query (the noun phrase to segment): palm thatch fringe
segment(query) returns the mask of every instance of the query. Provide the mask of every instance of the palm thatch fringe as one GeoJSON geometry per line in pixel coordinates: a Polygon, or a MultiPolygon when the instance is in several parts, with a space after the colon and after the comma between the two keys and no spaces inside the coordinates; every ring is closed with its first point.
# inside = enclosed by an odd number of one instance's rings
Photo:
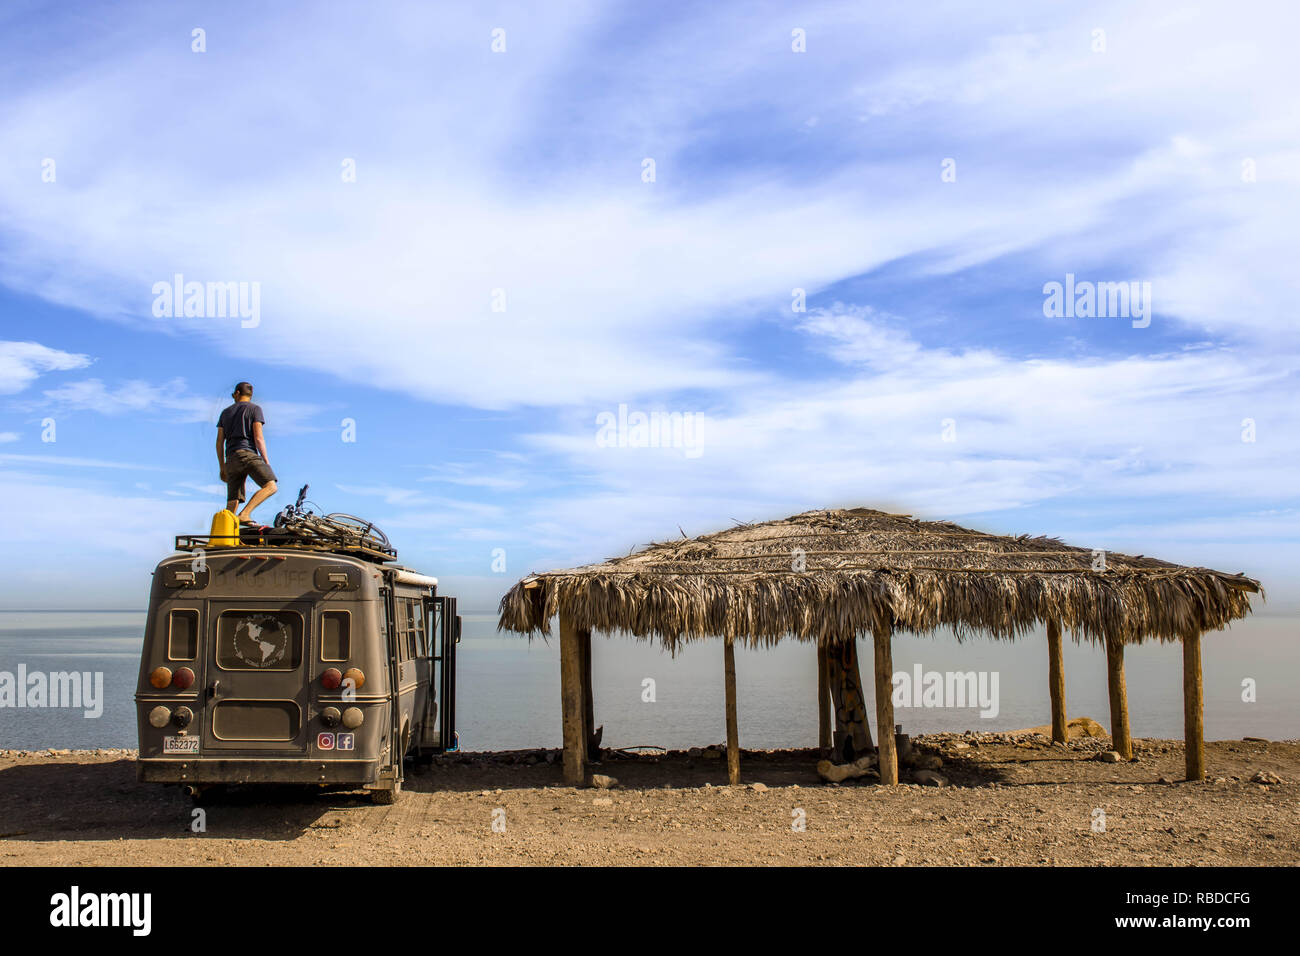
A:
{"type": "Polygon", "coordinates": [[[692,640],[718,636],[752,646],[769,646],[787,637],[825,645],[864,635],[885,626],[920,634],[948,628],[961,640],[977,633],[1010,640],[1053,618],[1077,640],[1139,643],[1150,638],[1166,641],[1221,628],[1251,612],[1249,593],[1260,592],[1260,583],[1243,575],[1180,566],[1150,558],[1071,547],[1055,539],[1002,536],[865,509],[808,512],[779,521],[741,526],[697,538],[654,544],[637,553],[598,564],[530,576],[517,583],[501,600],[498,629],[530,634],[550,634],[550,620],[560,613],[571,615],[577,627],[659,641],[671,651],[692,640]]]}

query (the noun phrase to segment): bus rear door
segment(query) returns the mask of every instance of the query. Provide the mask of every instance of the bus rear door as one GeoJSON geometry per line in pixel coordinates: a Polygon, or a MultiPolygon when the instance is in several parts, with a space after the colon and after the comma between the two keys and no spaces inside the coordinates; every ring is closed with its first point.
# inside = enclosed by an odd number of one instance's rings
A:
{"type": "Polygon", "coordinates": [[[307,743],[307,681],[305,675],[309,647],[310,604],[295,602],[212,602],[210,606],[206,700],[203,751],[240,750],[303,752],[307,743]]]}
{"type": "Polygon", "coordinates": [[[426,633],[429,637],[430,671],[431,675],[420,742],[422,750],[437,752],[455,751],[458,747],[455,717],[456,691],[456,646],[460,639],[461,623],[455,598],[438,596],[427,599],[425,604],[427,617],[426,633]]]}

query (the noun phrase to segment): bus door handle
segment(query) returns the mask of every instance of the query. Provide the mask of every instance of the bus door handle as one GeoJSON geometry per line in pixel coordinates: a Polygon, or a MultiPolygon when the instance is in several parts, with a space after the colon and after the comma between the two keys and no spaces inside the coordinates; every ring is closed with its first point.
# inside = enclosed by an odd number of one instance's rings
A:
{"type": "Polygon", "coordinates": [[[220,680],[214,680],[208,688],[208,699],[215,699],[218,695],[220,687],[220,680]]]}

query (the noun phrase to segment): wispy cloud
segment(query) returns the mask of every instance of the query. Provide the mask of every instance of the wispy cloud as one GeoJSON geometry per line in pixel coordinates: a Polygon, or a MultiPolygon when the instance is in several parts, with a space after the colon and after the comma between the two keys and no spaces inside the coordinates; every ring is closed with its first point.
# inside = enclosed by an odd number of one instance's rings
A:
{"type": "Polygon", "coordinates": [[[224,501],[227,490],[225,484],[184,481],[178,483],[174,489],[169,489],[167,493],[175,495],[197,494],[224,501]]]}
{"type": "Polygon", "coordinates": [[[423,496],[415,490],[391,486],[363,486],[340,484],[335,486],[342,492],[363,497],[376,497],[391,505],[412,505],[426,503],[429,499],[423,496]]]}
{"type": "Polygon", "coordinates": [[[223,32],[223,55],[248,67],[211,83],[213,58],[160,49],[163,34],[139,25],[141,41],[95,50],[95,69],[47,87],[31,83],[0,120],[4,140],[56,153],[117,157],[55,186],[12,172],[0,182],[17,251],[6,272],[9,283],[96,311],[158,326],[148,311],[150,282],[182,269],[196,279],[262,281],[266,318],[256,330],[205,321],[166,320],[167,332],[199,338],[232,355],[255,347],[265,358],[477,408],[568,404],[697,388],[767,389],[773,374],[739,359],[728,310],[787,302],[794,286],[814,290],[906,257],[925,257],[930,269],[949,274],[1018,251],[1093,265],[1123,231],[1131,269],[1159,277],[1165,315],[1238,333],[1280,329],[1280,311],[1300,291],[1281,249],[1297,210],[1287,91],[1297,77],[1280,28],[1263,37],[1252,17],[1134,11],[1122,5],[1045,17],[1030,3],[1018,15],[962,12],[972,30],[902,11],[855,12],[835,4],[800,11],[812,31],[808,55],[789,52],[787,16],[725,8],[698,14],[697,29],[628,37],[623,25],[580,8],[512,16],[517,45],[500,57],[487,52],[489,13],[444,14],[396,3],[392,12],[428,45],[391,44],[391,35],[359,31],[349,37],[348,58],[382,55],[386,71],[370,73],[342,105],[354,132],[320,136],[316,108],[295,92],[331,82],[337,23],[282,15],[255,31],[223,32]],[[817,112],[816,173],[772,147],[705,160],[712,138],[800,129],[817,112]],[[294,99],[265,134],[282,147],[254,181],[230,176],[249,147],[240,134],[270,88],[294,99]],[[181,128],[168,149],[143,151],[158,115],[203,117],[204,128],[236,130],[192,156],[181,128]],[[429,62],[431,50],[465,96],[432,102],[405,79],[429,62]],[[374,102],[393,114],[422,117],[399,137],[377,134],[374,102]],[[581,122],[544,104],[589,95],[581,122]],[[575,47],[587,74],[608,78],[595,94],[571,72],[575,47]],[[1106,53],[1089,49],[1096,20],[1112,22],[1106,53]],[[670,70],[674,83],[650,85],[637,70],[651,66],[670,70]],[[1256,160],[1262,176],[1248,187],[1238,173],[1243,156],[1256,160]],[[1211,295],[1208,272],[1245,277],[1211,295]],[[158,55],[177,72],[177,83],[155,83],[158,55]],[[342,158],[358,160],[357,183],[339,181],[342,158]],[[956,158],[958,182],[940,183],[940,162],[956,158]],[[640,180],[646,155],[658,162],[655,183],[640,180]],[[565,148],[574,138],[591,151],[580,161],[565,148]],[[1215,69],[1189,68],[1188,48],[1215,69]],[[447,129],[456,129],[457,150],[442,149],[447,129]],[[107,81],[123,96],[95,97],[107,81]],[[1033,145],[1068,141],[1067,152],[1033,145]],[[900,62],[899,49],[927,51],[900,62]],[[163,215],[183,201],[186,217],[163,215]],[[279,30],[297,38],[286,53],[279,30]]]}
{"type": "MultiPolygon", "coordinates": [[[[44,401],[27,401],[21,407],[57,411],[88,411],[112,417],[128,415],[138,418],[142,415],[178,423],[215,423],[222,409],[231,403],[232,398],[199,395],[191,392],[184,378],[176,378],[157,385],[143,380],[128,380],[111,387],[98,378],[74,382],[43,391],[44,401]]],[[[326,407],[320,404],[276,400],[262,403],[267,417],[267,432],[295,433],[320,429],[310,421],[326,407]]]]}
{"type": "Polygon", "coordinates": [[[1291,437],[1300,427],[1288,366],[1221,349],[1107,360],[1016,359],[992,350],[926,349],[867,310],[842,308],[817,311],[801,324],[813,349],[830,349],[843,364],[871,369],[868,377],[848,373],[770,395],[739,397],[730,409],[712,412],[704,454],[693,460],[645,449],[601,448],[590,437],[567,429],[533,435],[533,447],[560,457],[567,471],[589,475],[597,490],[569,503],[548,498],[534,502],[531,515],[566,516],[571,548],[586,557],[614,514],[621,529],[661,535],[685,520],[694,534],[730,517],[747,521],[828,505],[897,503],[899,509],[941,518],[1026,508],[1057,497],[1172,504],[1207,501],[1216,509],[1245,510],[1275,501],[1300,463],[1300,452],[1291,437]]]}
{"type": "Polygon", "coordinates": [[[502,509],[498,506],[469,500],[428,495],[416,490],[385,485],[375,486],[362,486],[339,484],[337,488],[344,493],[361,497],[373,497],[381,499],[387,505],[398,506],[406,510],[396,513],[394,520],[408,526],[428,526],[432,523],[464,520],[465,515],[486,516],[499,516],[502,509]]]}
{"type": "MultiPolygon", "coordinates": [[[[538,10],[492,5],[442,9],[394,1],[365,23],[338,11],[233,3],[207,13],[211,53],[194,55],[169,10],[144,8],[115,19],[112,43],[86,33],[80,12],[43,15],[40,44],[2,37],[0,138],[20,160],[0,165],[0,283],[169,343],[195,359],[188,380],[139,381],[138,365],[46,385],[45,404],[93,414],[109,439],[143,414],[165,424],[211,422],[227,398],[207,391],[235,357],[294,372],[304,385],[265,405],[277,469],[308,471],[308,443],[281,459],[273,437],[319,427],[339,386],[381,390],[410,418],[394,422],[387,399],[360,410],[364,440],[310,467],[416,541],[508,542],[516,564],[597,558],[685,527],[690,533],[816,506],[860,503],[940,516],[1012,520],[1051,505],[1057,519],[1015,530],[1055,532],[1058,522],[1101,537],[1129,526],[1199,529],[1207,537],[1246,514],[1294,513],[1297,444],[1294,225],[1300,217],[1300,138],[1295,121],[1300,7],[1206,2],[1180,8],[1103,1],[1081,9],[1017,0],[993,5],[708,4],[674,9],[671,29],[652,11],[585,2],[538,10]],[[1042,316],[1042,284],[1065,276],[1151,281],[1156,309],[1150,328],[1042,316]],[[598,446],[593,416],[622,403],[707,413],[704,454],[598,446]],[[191,280],[260,282],[262,321],[153,317],[151,286],[178,273],[191,280]],[[490,30],[507,29],[508,53],[490,52],[490,30]],[[791,28],[806,30],[807,53],[790,51],[791,28]],[[41,181],[42,157],[58,163],[57,182],[41,181]],[[341,179],[343,161],[355,160],[356,182],[341,179]]],[[[0,392],[16,396],[44,374],[87,367],[92,358],[27,342],[0,347],[0,392]]],[[[65,461],[119,468],[102,447],[65,461]]],[[[1286,542],[1275,534],[1259,538],[1279,562],[1286,542]]]]}
{"type": "Polygon", "coordinates": [[[482,462],[476,464],[461,462],[427,466],[430,473],[417,479],[421,482],[443,483],[495,491],[519,490],[528,484],[528,479],[519,473],[516,465],[517,457],[496,456],[496,463],[482,462]]]}
{"type": "Polygon", "coordinates": [[[210,420],[213,402],[200,397],[186,394],[185,380],[177,378],[158,386],[139,380],[126,381],[115,387],[106,386],[100,379],[88,379],[45,390],[43,394],[47,404],[65,410],[88,410],[111,416],[149,412],[164,414],[184,422],[196,422],[210,420]]]}
{"type": "Polygon", "coordinates": [[[172,470],[164,467],[125,461],[117,461],[69,456],[5,453],[0,453],[0,462],[8,462],[59,467],[158,471],[172,470]]]}
{"type": "Polygon", "coordinates": [[[13,394],[23,390],[46,371],[62,371],[83,368],[90,364],[90,358],[86,355],[71,353],[28,341],[0,341],[0,394],[13,394]]]}

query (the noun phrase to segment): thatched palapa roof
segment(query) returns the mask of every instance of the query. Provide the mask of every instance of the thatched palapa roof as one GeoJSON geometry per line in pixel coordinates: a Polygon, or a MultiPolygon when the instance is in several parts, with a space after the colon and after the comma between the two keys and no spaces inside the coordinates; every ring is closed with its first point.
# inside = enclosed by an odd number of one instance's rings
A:
{"type": "Polygon", "coordinates": [[[533,575],[518,582],[501,600],[499,630],[550,634],[550,619],[563,611],[580,627],[658,640],[671,650],[692,639],[719,636],[749,644],[772,644],[785,637],[826,644],[869,633],[884,621],[894,629],[923,633],[949,627],[960,639],[976,631],[1011,639],[1054,617],[1078,639],[1139,643],[1150,638],[1166,641],[1221,628],[1251,612],[1249,594],[1261,591],[1259,582],[1242,575],[1177,565],[1147,557],[1104,552],[1104,569],[1094,571],[1095,552],[1045,537],[1003,536],[971,530],[949,522],[927,521],[866,509],[812,511],[777,521],[741,526],[701,537],[654,544],[636,553],[597,564],[533,575]]]}

